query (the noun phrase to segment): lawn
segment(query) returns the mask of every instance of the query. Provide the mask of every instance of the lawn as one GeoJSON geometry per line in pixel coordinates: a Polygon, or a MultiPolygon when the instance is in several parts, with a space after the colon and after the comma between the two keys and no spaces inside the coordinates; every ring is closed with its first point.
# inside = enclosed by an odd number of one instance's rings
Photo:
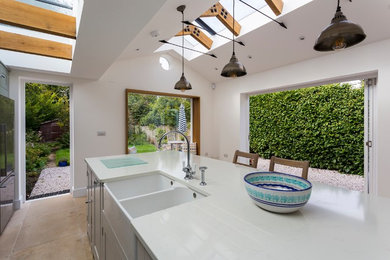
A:
{"type": "Polygon", "coordinates": [[[67,159],[69,165],[70,163],[70,152],[69,148],[65,148],[67,149],[61,149],[56,151],[56,165],[58,165],[58,162],[62,159],[67,159]]]}
{"type": "Polygon", "coordinates": [[[137,153],[142,153],[153,152],[157,151],[156,147],[152,144],[146,144],[142,145],[137,145],[135,146],[137,150],[137,153]]]}

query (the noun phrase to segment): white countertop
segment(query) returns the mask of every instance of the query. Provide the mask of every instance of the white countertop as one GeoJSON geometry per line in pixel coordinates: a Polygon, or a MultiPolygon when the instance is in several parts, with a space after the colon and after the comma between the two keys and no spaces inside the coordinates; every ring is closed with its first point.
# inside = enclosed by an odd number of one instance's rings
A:
{"type": "MultiPolygon", "coordinates": [[[[307,205],[297,212],[290,214],[278,214],[265,211],[255,205],[246,193],[242,179],[245,174],[254,171],[254,169],[200,156],[191,156],[192,161],[198,166],[207,166],[206,177],[207,186],[199,186],[199,172],[193,180],[184,182],[189,186],[210,196],[131,220],[139,236],[158,259],[282,259],[361,259],[390,260],[390,199],[365,195],[359,192],[351,191],[314,182],[311,197],[307,205]]],[[[157,170],[162,171],[176,178],[183,179],[182,164],[186,157],[184,153],[169,151],[142,154],[89,158],[86,161],[101,181],[106,182],[157,170]],[[148,162],[148,164],[112,169],[107,169],[99,160],[118,157],[133,156],[148,162]]]]}

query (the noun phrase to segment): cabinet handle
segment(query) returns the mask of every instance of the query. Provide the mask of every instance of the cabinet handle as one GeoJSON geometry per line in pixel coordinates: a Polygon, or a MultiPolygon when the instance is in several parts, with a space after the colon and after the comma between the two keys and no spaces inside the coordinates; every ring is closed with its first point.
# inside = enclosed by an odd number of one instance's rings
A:
{"type": "Polygon", "coordinates": [[[84,203],[87,204],[88,204],[92,202],[92,200],[89,200],[84,203]]]}
{"type": "Polygon", "coordinates": [[[7,77],[3,74],[1,74],[0,77],[5,79],[7,77]]]}
{"type": "Polygon", "coordinates": [[[99,184],[99,181],[95,180],[94,179],[94,183],[95,185],[99,184]]]}

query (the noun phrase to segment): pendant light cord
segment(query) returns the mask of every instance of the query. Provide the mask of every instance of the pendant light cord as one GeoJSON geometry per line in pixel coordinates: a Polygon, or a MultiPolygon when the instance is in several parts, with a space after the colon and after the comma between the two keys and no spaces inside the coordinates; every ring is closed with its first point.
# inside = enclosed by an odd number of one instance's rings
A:
{"type": "Polygon", "coordinates": [[[336,12],[337,12],[341,11],[340,2],[340,0],[338,0],[337,8],[336,12]]]}
{"type": "Polygon", "coordinates": [[[235,43],[234,45],[235,41],[234,43],[235,37],[234,33],[235,31],[235,21],[236,23],[235,18],[235,0],[233,0],[233,42],[232,40],[233,44],[233,54],[235,54],[235,43]]]}
{"type": "Polygon", "coordinates": [[[184,11],[182,11],[182,75],[184,75],[184,22],[183,24],[184,18],[184,11]]]}

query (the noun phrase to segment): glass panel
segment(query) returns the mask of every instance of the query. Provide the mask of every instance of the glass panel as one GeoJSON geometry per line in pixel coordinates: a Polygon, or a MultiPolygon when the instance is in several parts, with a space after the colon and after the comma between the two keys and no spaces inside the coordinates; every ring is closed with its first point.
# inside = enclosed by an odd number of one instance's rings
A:
{"type": "MultiPolygon", "coordinates": [[[[178,97],[160,96],[149,94],[144,94],[128,93],[127,97],[128,101],[128,149],[129,153],[138,153],[153,152],[157,150],[158,142],[161,137],[167,132],[174,130],[178,130],[184,133],[190,141],[192,136],[191,99],[178,97]]],[[[180,134],[172,134],[163,139],[161,150],[181,150],[184,139],[180,134]]]]}
{"type": "Polygon", "coordinates": [[[73,12],[74,0],[17,0],[20,2],[46,9],[57,12],[69,15],[73,15],[73,12]]]}
{"type": "MultiPolygon", "coordinates": [[[[250,15],[256,11],[241,2],[237,0],[235,2],[235,17],[236,21],[240,21],[244,18],[250,15]]],[[[214,31],[218,33],[222,31],[227,28],[216,18],[214,17],[202,17],[201,19],[209,25],[214,31]]],[[[244,0],[246,3],[250,5],[259,10],[266,6],[267,4],[262,0],[263,1],[255,0],[244,0]]],[[[220,1],[219,1],[224,8],[232,15],[233,15],[233,1],[231,0],[222,0],[220,1]]]]}
{"type": "Polygon", "coordinates": [[[36,0],[36,1],[45,3],[60,7],[69,9],[73,9],[73,0],[36,0]]]}

